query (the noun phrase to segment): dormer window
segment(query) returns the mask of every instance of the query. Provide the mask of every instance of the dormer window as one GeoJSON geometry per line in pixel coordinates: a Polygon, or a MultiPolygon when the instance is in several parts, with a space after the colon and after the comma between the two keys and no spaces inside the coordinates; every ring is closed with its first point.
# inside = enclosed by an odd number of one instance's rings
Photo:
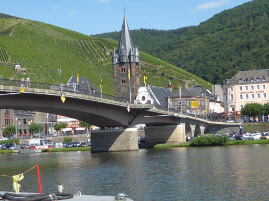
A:
{"type": "Polygon", "coordinates": [[[244,81],[244,82],[248,82],[248,78],[247,77],[244,81]]]}
{"type": "Polygon", "coordinates": [[[265,81],[265,77],[262,77],[261,81],[265,81]]]}
{"type": "Polygon", "coordinates": [[[260,82],[260,78],[259,77],[255,79],[257,80],[255,81],[260,82]]]}
{"type": "Polygon", "coordinates": [[[254,82],[254,78],[250,78],[250,82],[254,82]]]}
{"type": "Polygon", "coordinates": [[[242,83],[244,81],[240,78],[238,81],[238,83],[242,83]]]}

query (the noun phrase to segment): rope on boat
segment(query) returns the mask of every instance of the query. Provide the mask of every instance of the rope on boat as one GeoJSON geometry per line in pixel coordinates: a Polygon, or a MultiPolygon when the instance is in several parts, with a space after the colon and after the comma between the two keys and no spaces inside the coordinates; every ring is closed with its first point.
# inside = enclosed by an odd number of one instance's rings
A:
{"type": "Polygon", "coordinates": [[[10,193],[6,193],[3,195],[0,194],[0,197],[5,200],[16,201],[44,201],[61,200],[70,199],[74,197],[74,195],[73,194],[63,193],[59,193],[55,192],[57,193],[45,194],[22,194],[10,193]]]}
{"type": "MultiPolygon", "coordinates": [[[[35,166],[37,165],[34,166],[31,168],[27,170],[20,174],[24,174],[23,175],[27,173],[37,167],[35,166]]],[[[0,174],[0,176],[5,177],[11,177],[11,178],[15,175],[12,176],[8,175],[4,175],[0,174]]],[[[18,173],[18,175],[19,175],[19,174],[18,173]]]]}

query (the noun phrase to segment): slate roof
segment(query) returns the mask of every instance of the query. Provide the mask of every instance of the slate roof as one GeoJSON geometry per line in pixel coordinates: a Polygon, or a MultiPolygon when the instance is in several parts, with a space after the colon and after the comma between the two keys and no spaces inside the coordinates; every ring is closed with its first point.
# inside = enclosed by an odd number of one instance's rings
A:
{"type": "MultiPolygon", "coordinates": [[[[100,93],[98,88],[90,82],[87,78],[83,77],[79,77],[78,89],[83,90],[87,90],[87,91],[91,89],[91,90],[95,90],[96,92],[100,93]]],[[[67,83],[67,86],[76,86],[77,84],[77,78],[76,76],[72,76],[67,83]]]]}
{"type": "Polygon", "coordinates": [[[254,82],[258,82],[269,81],[269,69],[262,69],[258,70],[254,70],[240,71],[230,79],[226,80],[226,83],[229,84],[246,83],[254,82]]]}
{"type": "Polygon", "coordinates": [[[162,87],[150,86],[149,85],[147,92],[148,90],[149,95],[154,99],[154,105],[158,105],[164,107],[166,107],[167,106],[166,99],[168,96],[172,95],[172,93],[170,89],[162,87]]]}
{"type": "MultiPolygon", "coordinates": [[[[197,85],[191,88],[192,89],[181,88],[181,96],[182,98],[193,97],[206,97],[211,100],[215,100],[216,99],[216,95],[215,97],[209,90],[202,89],[201,86],[197,85]]],[[[179,92],[179,90],[177,90],[177,91],[173,93],[170,97],[171,98],[176,98],[180,97],[179,92]]]]}
{"type": "Polygon", "coordinates": [[[134,47],[134,45],[130,35],[129,29],[125,15],[124,18],[119,42],[118,49],[113,51],[112,63],[115,64],[122,62],[135,62],[140,63],[140,55],[137,47],[134,47]]]}

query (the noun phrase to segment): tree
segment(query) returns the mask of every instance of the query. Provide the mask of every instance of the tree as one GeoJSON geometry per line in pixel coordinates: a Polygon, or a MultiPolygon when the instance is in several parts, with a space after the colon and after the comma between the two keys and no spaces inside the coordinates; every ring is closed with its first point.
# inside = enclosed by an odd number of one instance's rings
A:
{"type": "Polygon", "coordinates": [[[241,110],[241,114],[245,115],[246,116],[252,117],[261,116],[263,112],[263,108],[262,104],[256,103],[247,103],[241,110]]]}
{"type": "Polygon", "coordinates": [[[5,137],[10,137],[12,135],[13,136],[15,134],[16,130],[15,126],[11,125],[8,126],[4,128],[4,133],[5,137]]]}
{"type": "Polygon", "coordinates": [[[269,103],[267,103],[263,105],[263,112],[264,116],[265,116],[269,115],[269,103]]]}
{"type": "Polygon", "coordinates": [[[56,123],[54,126],[54,128],[57,132],[58,136],[59,134],[59,133],[62,129],[67,127],[67,123],[56,123]]]}
{"type": "Polygon", "coordinates": [[[92,125],[86,122],[81,121],[80,120],[79,125],[87,130],[88,133],[89,129],[92,125]]]}
{"type": "Polygon", "coordinates": [[[29,126],[29,131],[31,134],[38,133],[42,131],[43,131],[43,126],[40,124],[38,124],[34,123],[29,126]]]}

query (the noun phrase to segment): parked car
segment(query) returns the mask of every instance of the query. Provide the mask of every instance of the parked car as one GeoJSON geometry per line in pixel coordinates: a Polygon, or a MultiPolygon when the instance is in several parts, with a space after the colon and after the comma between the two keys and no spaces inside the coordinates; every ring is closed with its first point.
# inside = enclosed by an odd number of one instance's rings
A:
{"type": "Polygon", "coordinates": [[[243,135],[237,134],[235,134],[234,137],[236,140],[243,140],[243,135]]]}
{"type": "Polygon", "coordinates": [[[80,143],[80,147],[87,147],[87,146],[86,142],[82,141],[80,143]]]}
{"type": "Polygon", "coordinates": [[[253,140],[260,140],[262,136],[262,134],[260,133],[254,133],[252,134],[253,140]]]}
{"type": "Polygon", "coordinates": [[[269,132],[264,132],[263,135],[264,140],[265,139],[269,139],[269,132]]]}
{"type": "Polygon", "coordinates": [[[243,135],[243,140],[254,140],[254,136],[252,134],[248,133],[244,134],[243,135]]]}

